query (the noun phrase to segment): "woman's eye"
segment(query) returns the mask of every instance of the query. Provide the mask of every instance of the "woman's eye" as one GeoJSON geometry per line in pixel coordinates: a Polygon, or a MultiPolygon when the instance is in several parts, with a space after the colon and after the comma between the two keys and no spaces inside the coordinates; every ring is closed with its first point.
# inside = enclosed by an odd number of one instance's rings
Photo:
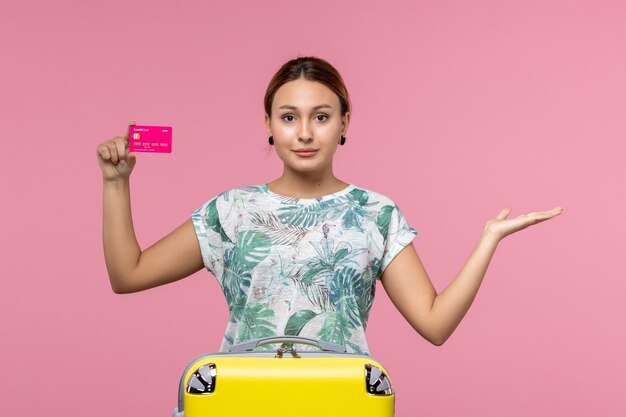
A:
{"type": "MultiPolygon", "coordinates": [[[[316,117],[318,121],[324,121],[329,118],[328,117],[328,116],[324,114],[320,114],[316,116],[314,117],[316,117]],[[319,119],[320,117],[325,118],[323,119],[319,119]]],[[[281,118],[289,122],[293,121],[294,117],[293,115],[288,114],[281,117],[281,118]]]]}

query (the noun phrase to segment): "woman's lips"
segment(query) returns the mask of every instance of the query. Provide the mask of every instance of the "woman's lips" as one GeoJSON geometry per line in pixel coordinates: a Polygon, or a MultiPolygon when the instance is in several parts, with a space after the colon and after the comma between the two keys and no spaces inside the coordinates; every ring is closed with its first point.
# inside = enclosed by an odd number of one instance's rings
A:
{"type": "Polygon", "coordinates": [[[301,157],[309,157],[315,155],[315,153],[318,151],[314,150],[312,151],[294,151],[295,154],[301,157]]]}

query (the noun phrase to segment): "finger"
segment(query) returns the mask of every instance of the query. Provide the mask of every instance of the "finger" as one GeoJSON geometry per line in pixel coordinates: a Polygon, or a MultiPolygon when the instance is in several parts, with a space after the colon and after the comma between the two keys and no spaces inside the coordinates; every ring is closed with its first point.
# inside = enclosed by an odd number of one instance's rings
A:
{"type": "Polygon", "coordinates": [[[561,214],[563,211],[562,207],[557,207],[553,209],[548,211],[545,211],[541,213],[543,216],[547,216],[548,218],[556,216],[561,214]]]}
{"type": "Polygon", "coordinates": [[[123,161],[126,157],[126,145],[124,139],[120,137],[119,137],[115,139],[115,143],[117,150],[119,159],[123,161]]]}
{"type": "Polygon", "coordinates": [[[553,217],[558,215],[562,213],[562,211],[558,210],[551,210],[543,213],[541,214],[549,217],[553,217]]]}
{"type": "Polygon", "coordinates": [[[114,142],[111,141],[107,143],[107,147],[109,151],[111,157],[111,161],[115,164],[117,164],[119,160],[118,154],[117,151],[117,147],[114,142]]]}
{"type": "Polygon", "coordinates": [[[126,132],[124,138],[125,136],[126,141],[128,141],[129,137],[130,130],[131,126],[137,125],[135,121],[131,121],[128,126],[128,128],[126,132]]]}
{"type": "Polygon", "coordinates": [[[526,214],[526,216],[533,217],[539,216],[542,217],[546,216],[551,217],[555,215],[560,214],[562,210],[562,208],[558,207],[557,208],[547,211],[537,212],[533,212],[526,214]]]}
{"type": "Polygon", "coordinates": [[[531,212],[517,216],[520,217],[533,217],[542,216],[546,214],[551,214],[554,212],[550,211],[543,211],[539,212],[531,212]]]}
{"type": "Polygon", "coordinates": [[[99,153],[102,159],[106,161],[106,160],[110,160],[111,156],[109,151],[105,144],[103,145],[98,148],[99,153]]]}
{"type": "Polygon", "coordinates": [[[550,212],[542,212],[534,215],[535,216],[530,216],[530,220],[529,221],[533,224],[539,223],[549,219],[555,216],[557,214],[550,212]]]}
{"type": "Polygon", "coordinates": [[[511,212],[513,210],[509,207],[507,207],[500,211],[500,213],[495,217],[499,220],[502,220],[506,218],[511,212]]]}

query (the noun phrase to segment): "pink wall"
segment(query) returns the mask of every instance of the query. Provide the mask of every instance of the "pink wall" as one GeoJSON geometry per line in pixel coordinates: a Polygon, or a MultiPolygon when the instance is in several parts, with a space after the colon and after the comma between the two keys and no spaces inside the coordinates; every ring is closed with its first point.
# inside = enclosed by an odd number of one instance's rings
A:
{"type": "Polygon", "coordinates": [[[397,392],[397,416],[626,416],[624,350],[626,217],[624,124],[626,107],[626,6],[620,1],[411,1],[399,2],[327,1],[232,1],[146,2],[4,2],[0,8],[1,75],[0,92],[2,216],[0,302],[2,344],[0,390],[2,415],[39,416],[168,416],[175,405],[178,380],[186,363],[199,354],[218,350],[227,320],[227,307],[216,280],[205,270],[177,283],[134,294],[117,296],[110,289],[101,246],[102,188],[95,152],[98,143],[123,133],[128,122],[174,125],[174,153],[167,155],[140,155],[131,181],[134,222],[140,244],[145,249],[179,225],[203,202],[226,188],[272,180],[281,174],[281,161],[268,150],[261,103],[268,80],[283,62],[302,54],[326,58],[344,75],[354,106],[347,144],[335,156],[335,173],[342,179],[393,197],[419,233],[414,243],[437,290],[442,291],[458,272],[477,241],[484,223],[509,204],[515,215],[563,206],[564,214],[506,238],[498,248],[472,308],[447,343],[436,348],[415,333],[379,286],[367,333],[372,354],[388,368],[397,392]]]}

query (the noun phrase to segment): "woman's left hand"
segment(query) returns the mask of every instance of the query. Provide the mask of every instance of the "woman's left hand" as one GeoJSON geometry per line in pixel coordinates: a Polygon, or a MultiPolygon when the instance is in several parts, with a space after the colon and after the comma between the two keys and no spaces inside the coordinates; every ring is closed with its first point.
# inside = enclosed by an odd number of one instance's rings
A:
{"type": "Polygon", "coordinates": [[[495,219],[491,219],[487,221],[484,228],[484,232],[493,235],[499,240],[500,240],[508,235],[526,228],[530,226],[544,221],[563,213],[563,207],[557,207],[549,211],[537,212],[533,212],[521,215],[511,219],[506,219],[512,210],[510,207],[506,207],[497,215],[495,219]]]}

